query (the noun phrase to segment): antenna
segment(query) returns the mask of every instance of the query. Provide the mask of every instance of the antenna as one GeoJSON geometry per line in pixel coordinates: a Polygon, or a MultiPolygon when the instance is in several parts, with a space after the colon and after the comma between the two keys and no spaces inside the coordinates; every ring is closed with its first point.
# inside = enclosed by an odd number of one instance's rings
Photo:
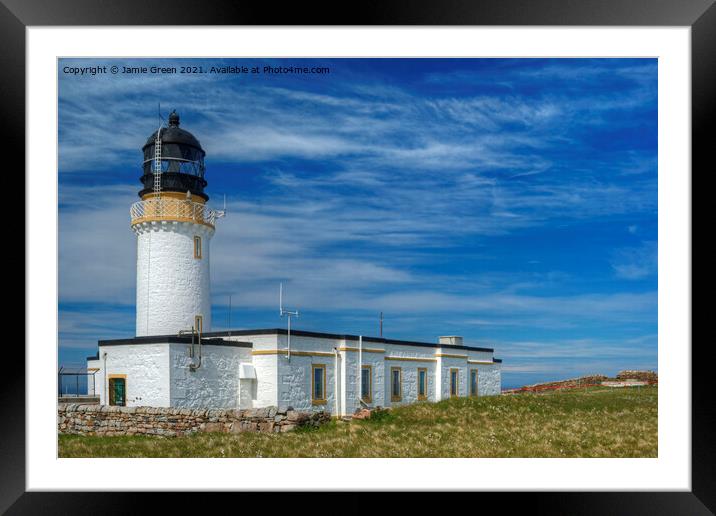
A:
{"type": "Polygon", "coordinates": [[[223,209],[221,210],[214,210],[215,217],[218,218],[224,217],[226,214],[226,194],[224,194],[223,197],[223,209]]]}
{"type": "Polygon", "coordinates": [[[380,336],[382,339],[383,333],[383,313],[381,310],[380,315],[380,336]]]}
{"type": "Polygon", "coordinates": [[[291,319],[292,316],[299,317],[299,313],[298,310],[291,311],[283,309],[282,297],[283,287],[282,282],[280,282],[279,301],[280,313],[280,317],[287,316],[287,358],[290,363],[290,357],[291,319]]]}
{"type": "Polygon", "coordinates": [[[229,297],[229,301],[228,320],[228,324],[227,324],[229,329],[228,332],[228,336],[231,337],[231,320],[232,300],[232,296],[230,293],[229,297]]]}

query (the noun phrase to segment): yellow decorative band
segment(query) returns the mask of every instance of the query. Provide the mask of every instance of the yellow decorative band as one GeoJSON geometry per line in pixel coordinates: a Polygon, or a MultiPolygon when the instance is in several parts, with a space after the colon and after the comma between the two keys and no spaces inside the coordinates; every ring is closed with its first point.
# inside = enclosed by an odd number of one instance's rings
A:
{"type": "Polygon", "coordinates": [[[444,354],[436,353],[435,356],[438,357],[452,358],[463,359],[467,359],[467,357],[466,355],[462,355],[444,354]]]}
{"type": "Polygon", "coordinates": [[[183,200],[175,198],[163,196],[164,197],[153,197],[136,202],[130,207],[131,224],[133,225],[145,222],[166,221],[191,222],[199,224],[203,224],[213,228],[217,213],[213,210],[208,209],[203,202],[196,202],[186,199],[183,200]]]}
{"type": "Polygon", "coordinates": [[[385,360],[400,361],[405,361],[428,362],[436,362],[436,360],[431,358],[425,358],[403,357],[399,357],[387,356],[386,355],[385,360]]]}
{"type": "MultiPolygon", "coordinates": [[[[305,351],[295,351],[291,350],[291,356],[314,356],[333,357],[334,353],[329,352],[305,351]]],[[[259,350],[251,352],[253,356],[268,355],[287,355],[289,351],[285,350],[259,350]]]]}
{"type": "MultiPolygon", "coordinates": [[[[187,200],[187,194],[179,192],[173,192],[165,191],[167,192],[162,192],[158,195],[153,192],[147,193],[142,196],[142,200],[148,200],[153,199],[158,197],[175,199],[183,201],[187,200]]],[[[206,202],[204,198],[200,196],[190,193],[190,198],[189,200],[195,203],[205,204],[206,202]]]]}
{"type": "MultiPolygon", "coordinates": [[[[385,353],[385,349],[369,348],[363,348],[362,351],[364,353],[385,353]]],[[[342,347],[338,348],[339,351],[360,352],[359,348],[347,347],[342,347]]]]}

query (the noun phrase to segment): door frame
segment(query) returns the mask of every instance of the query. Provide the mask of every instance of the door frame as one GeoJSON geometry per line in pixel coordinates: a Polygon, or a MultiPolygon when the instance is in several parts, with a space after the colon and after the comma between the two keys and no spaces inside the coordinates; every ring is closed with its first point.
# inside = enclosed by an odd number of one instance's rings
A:
{"type": "Polygon", "coordinates": [[[111,387],[110,380],[116,379],[120,379],[124,380],[124,405],[112,405],[113,406],[127,406],[127,374],[112,374],[107,376],[107,388],[108,398],[106,401],[107,406],[112,404],[109,402],[112,398],[111,394],[111,387]]]}

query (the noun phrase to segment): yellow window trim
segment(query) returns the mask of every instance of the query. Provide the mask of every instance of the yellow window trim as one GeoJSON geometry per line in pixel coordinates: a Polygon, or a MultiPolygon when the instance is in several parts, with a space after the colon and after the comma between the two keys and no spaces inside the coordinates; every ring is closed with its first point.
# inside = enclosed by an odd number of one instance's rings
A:
{"type": "Polygon", "coordinates": [[[313,405],[319,405],[326,404],[326,368],[325,364],[311,364],[311,397],[313,405]],[[323,388],[322,397],[320,398],[314,398],[315,390],[315,369],[321,368],[323,372],[323,380],[322,384],[323,388]]]}
{"type": "Polygon", "coordinates": [[[449,387],[450,397],[459,397],[459,368],[452,368],[450,369],[449,380],[449,387]],[[455,372],[456,374],[455,390],[455,394],[452,394],[452,373],[455,372]]]}
{"type": "Polygon", "coordinates": [[[203,327],[203,316],[201,315],[197,315],[196,314],[194,323],[195,329],[198,333],[202,333],[203,327]]]}
{"type": "Polygon", "coordinates": [[[397,402],[402,401],[402,368],[398,367],[391,367],[390,372],[390,383],[391,401],[395,401],[397,402]],[[398,387],[399,385],[399,393],[397,396],[393,391],[393,372],[396,371],[399,373],[398,387]]]}
{"type": "Polygon", "coordinates": [[[202,240],[201,236],[196,235],[193,237],[194,247],[194,258],[197,259],[202,259],[202,240]]]}
{"type": "Polygon", "coordinates": [[[477,397],[479,390],[479,370],[476,368],[470,368],[469,384],[470,382],[469,391],[469,395],[472,397],[477,397]],[[472,376],[473,372],[475,375],[475,392],[473,393],[472,389],[473,385],[472,380],[472,376]]]}
{"type": "Polygon", "coordinates": [[[418,385],[417,386],[418,400],[426,400],[428,396],[428,368],[418,368],[417,377],[417,381],[418,385]],[[420,392],[420,375],[421,371],[425,373],[425,383],[424,387],[425,394],[421,395],[420,392]]]}
{"type": "MultiPolygon", "coordinates": [[[[361,397],[362,400],[367,403],[372,403],[372,379],[373,375],[372,370],[372,365],[363,365],[361,368],[361,376],[363,370],[369,370],[368,379],[368,397],[361,397]]],[[[362,383],[362,375],[361,377],[361,385],[362,383]]],[[[362,392],[358,394],[362,395],[362,392]]]]}

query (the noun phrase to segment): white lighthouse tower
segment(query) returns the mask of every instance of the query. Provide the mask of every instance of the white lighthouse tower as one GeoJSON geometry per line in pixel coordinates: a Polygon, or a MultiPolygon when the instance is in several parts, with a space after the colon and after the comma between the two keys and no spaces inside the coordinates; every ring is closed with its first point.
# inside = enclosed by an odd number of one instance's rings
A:
{"type": "Polygon", "coordinates": [[[224,213],[210,209],[205,205],[209,198],[203,191],[206,186],[204,161],[205,153],[197,139],[189,132],[181,128],[178,114],[174,111],[170,114],[167,127],[161,127],[149,137],[143,148],[143,174],[140,179],[144,187],[139,193],[141,200],[133,204],[130,211],[132,229],[137,236],[136,336],[176,334],[193,328],[200,333],[211,330],[210,263],[210,241],[215,231],[215,220],[224,213]]]}

